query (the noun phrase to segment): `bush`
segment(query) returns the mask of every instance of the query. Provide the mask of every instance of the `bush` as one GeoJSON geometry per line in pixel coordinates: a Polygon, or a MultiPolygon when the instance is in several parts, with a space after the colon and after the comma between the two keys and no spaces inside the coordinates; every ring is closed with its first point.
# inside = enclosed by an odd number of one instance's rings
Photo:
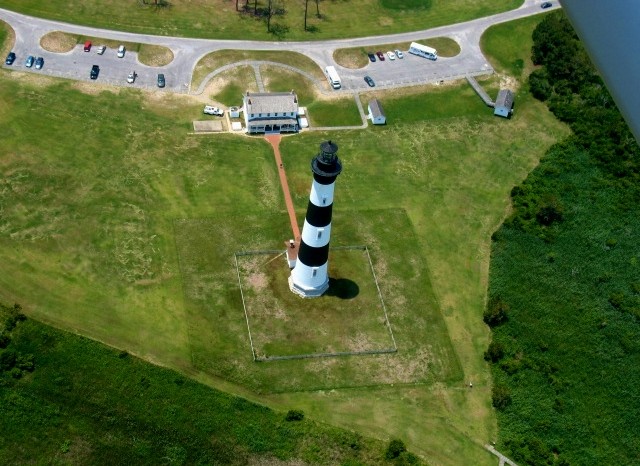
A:
{"type": "Polygon", "coordinates": [[[488,349],[484,354],[484,359],[493,363],[498,361],[503,358],[504,354],[504,347],[499,342],[492,341],[489,345],[488,349]]]}
{"type": "Polygon", "coordinates": [[[299,410],[289,410],[286,415],[285,420],[290,422],[293,421],[300,421],[304,419],[304,415],[303,411],[299,410]]]}
{"type": "Polygon", "coordinates": [[[9,349],[4,351],[0,354],[0,370],[4,371],[8,371],[12,369],[15,365],[17,357],[17,353],[13,350],[9,349]]]}
{"type": "Polygon", "coordinates": [[[492,393],[492,404],[496,409],[500,410],[504,409],[511,404],[511,399],[510,390],[504,385],[498,384],[493,386],[492,393]]]}
{"type": "Polygon", "coordinates": [[[508,304],[498,297],[490,299],[486,309],[483,315],[483,319],[486,324],[490,327],[495,327],[502,324],[508,320],[508,315],[507,315],[509,308],[508,304]]]}
{"type": "Polygon", "coordinates": [[[385,456],[386,459],[394,459],[399,457],[402,453],[406,451],[406,447],[403,441],[398,439],[392,439],[389,444],[385,456]]]}

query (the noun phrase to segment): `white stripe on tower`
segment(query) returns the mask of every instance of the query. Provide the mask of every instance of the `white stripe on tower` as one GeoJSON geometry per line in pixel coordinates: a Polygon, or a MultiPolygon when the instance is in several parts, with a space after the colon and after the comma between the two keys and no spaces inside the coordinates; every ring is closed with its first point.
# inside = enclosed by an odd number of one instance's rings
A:
{"type": "Polygon", "coordinates": [[[328,266],[328,255],[331,226],[334,186],[335,180],[343,169],[336,153],[338,149],[337,145],[329,140],[320,144],[320,153],[312,160],[311,165],[314,179],[312,185],[308,206],[302,233],[298,255],[295,266],[289,278],[290,290],[304,297],[316,297],[322,295],[329,287],[328,266]]]}

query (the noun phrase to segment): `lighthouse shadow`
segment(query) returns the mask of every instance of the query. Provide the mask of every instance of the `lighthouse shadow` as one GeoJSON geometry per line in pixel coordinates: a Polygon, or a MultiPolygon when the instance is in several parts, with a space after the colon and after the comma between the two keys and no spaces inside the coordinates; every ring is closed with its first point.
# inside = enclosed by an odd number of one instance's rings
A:
{"type": "Polygon", "coordinates": [[[329,296],[333,296],[342,299],[352,299],[358,296],[360,290],[358,285],[353,281],[348,279],[342,278],[335,279],[330,277],[329,280],[329,287],[325,294],[325,295],[329,296]]]}

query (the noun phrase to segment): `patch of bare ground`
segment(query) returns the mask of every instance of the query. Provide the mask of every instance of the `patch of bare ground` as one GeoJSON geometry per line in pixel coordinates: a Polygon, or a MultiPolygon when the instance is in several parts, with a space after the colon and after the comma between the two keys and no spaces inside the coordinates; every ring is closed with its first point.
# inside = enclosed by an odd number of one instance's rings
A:
{"type": "Polygon", "coordinates": [[[174,58],[173,50],[163,46],[151,45],[143,44],[140,48],[138,55],[138,59],[142,64],[153,67],[158,67],[165,66],[172,62],[174,58]]]}
{"type": "Polygon", "coordinates": [[[55,31],[44,35],[40,40],[40,44],[42,48],[50,52],[59,53],[63,53],[70,52],[77,45],[77,41],[76,37],[70,34],[59,31],[55,31]]]}
{"type": "Polygon", "coordinates": [[[92,83],[77,81],[72,84],[73,88],[85,94],[90,95],[98,95],[103,92],[110,92],[117,95],[119,93],[119,89],[112,86],[96,85],[92,83]]]}
{"type": "Polygon", "coordinates": [[[500,81],[500,89],[507,89],[512,91],[516,91],[518,89],[519,85],[518,81],[514,78],[510,76],[506,75],[499,75],[500,81]]]}

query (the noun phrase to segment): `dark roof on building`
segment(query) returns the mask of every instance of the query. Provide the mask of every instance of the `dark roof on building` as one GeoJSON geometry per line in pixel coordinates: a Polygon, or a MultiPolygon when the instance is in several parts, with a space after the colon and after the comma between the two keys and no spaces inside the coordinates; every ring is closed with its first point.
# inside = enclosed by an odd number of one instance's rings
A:
{"type": "Polygon", "coordinates": [[[497,99],[496,97],[495,107],[504,107],[510,110],[513,106],[514,101],[514,97],[513,93],[509,90],[505,89],[501,89],[498,94],[497,99]]]}
{"type": "Polygon", "coordinates": [[[369,106],[371,113],[372,117],[375,118],[381,116],[386,118],[386,116],[379,101],[377,99],[373,99],[369,102],[369,106]]]}
{"type": "Polygon", "coordinates": [[[252,114],[283,113],[297,112],[298,108],[298,103],[297,96],[294,91],[288,92],[262,93],[251,93],[247,91],[244,98],[247,105],[247,113],[252,114]]]}

